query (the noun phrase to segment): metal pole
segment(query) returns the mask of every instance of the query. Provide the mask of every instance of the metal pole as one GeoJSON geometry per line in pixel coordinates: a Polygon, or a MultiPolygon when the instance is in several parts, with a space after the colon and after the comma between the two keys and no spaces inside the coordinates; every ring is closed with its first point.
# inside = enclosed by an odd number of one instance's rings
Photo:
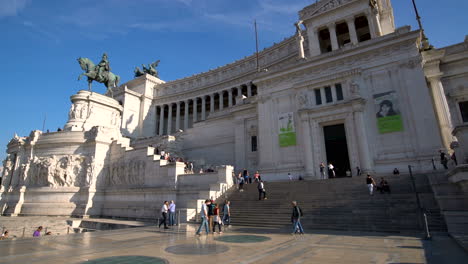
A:
{"type": "Polygon", "coordinates": [[[425,227],[426,235],[425,239],[429,240],[430,238],[431,240],[431,236],[429,230],[427,217],[426,213],[424,213],[425,227]]]}
{"type": "Polygon", "coordinates": [[[255,19],[254,22],[255,33],[256,47],[256,66],[257,72],[261,71],[259,69],[259,61],[258,44],[258,39],[257,24],[255,19]]]}
{"type": "Polygon", "coordinates": [[[68,225],[67,229],[67,233],[68,235],[70,231],[70,227],[68,225]]]}
{"type": "Polygon", "coordinates": [[[180,210],[178,210],[177,215],[177,226],[180,226],[180,210]]]}
{"type": "Polygon", "coordinates": [[[409,172],[411,179],[413,190],[415,194],[418,207],[418,212],[419,218],[418,216],[419,222],[418,220],[420,227],[422,227],[422,223],[421,219],[422,215],[422,207],[419,198],[419,196],[417,191],[415,182],[412,171],[412,166],[410,165],[408,165],[409,172]]]}
{"type": "Polygon", "coordinates": [[[433,170],[437,170],[436,169],[434,158],[431,159],[432,162],[433,170]]]}
{"type": "Polygon", "coordinates": [[[160,228],[160,224],[159,226],[160,222],[160,218],[158,216],[157,221],[158,228],[160,228]]]}
{"type": "Polygon", "coordinates": [[[25,233],[25,227],[23,227],[23,232],[22,236],[24,239],[25,233]]]}

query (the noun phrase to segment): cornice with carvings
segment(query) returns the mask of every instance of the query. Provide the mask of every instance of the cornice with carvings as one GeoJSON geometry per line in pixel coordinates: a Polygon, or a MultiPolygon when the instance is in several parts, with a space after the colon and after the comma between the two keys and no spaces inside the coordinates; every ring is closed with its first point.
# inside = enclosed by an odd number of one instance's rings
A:
{"type": "Polygon", "coordinates": [[[364,46],[359,46],[346,50],[339,50],[316,57],[314,61],[307,61],[300,66],[294,65],[294,67],[283,69],[253,81],[256,85],[268,86],[280,82],[291,80],[296,76],[314,76],[321,75],[328,72],[337,72],[344,71],[353,67],[357,67],[361,68],[368,63],[381,59],[397,61],[399,59],[392,56],[395,51],[402,52],[416,48],[414,44],[415,40],[412,36],[413,32],[408,32],[409,37],[402,39],[395,39],[398,35],[390,37],[380,37],[383,39],[377,39],[369,41],[368,45],[364,46]]]}
{"type": "Polygon", "coordinates": [[[306,20],[310,19],[315,16],[328,12],[337,8],[344,5],[348,4],[352,2],[356,2],[358,0],[325,0],[318,2],[302,9],[299,13],[300,18],[305,21],[306,20]]]}

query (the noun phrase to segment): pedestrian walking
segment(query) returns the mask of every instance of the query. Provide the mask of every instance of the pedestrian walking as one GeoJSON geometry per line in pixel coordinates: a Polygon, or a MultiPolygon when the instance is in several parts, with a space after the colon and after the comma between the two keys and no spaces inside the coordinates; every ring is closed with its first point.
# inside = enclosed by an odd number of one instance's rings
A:
{"type": "Polygon", "coordinates": [[[359,166],[357,166],[356,169],[356,174],[357,176],[361,176],[362,174],[362,172],[359,166]]]}
{"type": "Polygon", "coordinates": [[[293,179],[293,175],[292,177],[291,173],[288,172],[288,177],[289,181],[292,181],[293,179]]]}
{"type": "Polygon", "coordinates": [[[168,202],[166,201],[164,201],[164,203],[161,209],[162,221],[160,221],[159,225],[159,229],[163,223],[164,225],[164,229],[169,229],[167,225],[168,206],[168,202]]]}
{"type": "Polygon", "coordinates": [[[222,234],[222,220],[220,216],[220,210],[218,205],[216,204],[213,210],[213,233],[215,233],[216,225],[218,225],[218,234],[222,234]]]}
{"type": "Polygon", "coordinates": [[[176,225],[175,217],[176,211],[176,205],[174,201],[172,199],[171,202],[169,205],[169,226],[173,226],[176,225]]]}
{"type": "Polygon", "coordinates": [[[230,208],[230,201],[226,200],[225,203],[223,210],[223,224],[230,225],[230,213],[231,215],[230,208]]]}
{"type": "Polygon", "coordinates": [[[196,233],[196,235],[200,236],[200,233],[203,227],[204,227],[207,235],[209,234],[208,217],[208,207],[211,203],[211,202],[208,198],[202,206],[200,213],[201,219],[201,223],[196,233]]]}
{"type": "Polygon", "coordinates": [[[261,178],[260,174],[257,170],[254,175],[254,178],[255,182],[259,182],[261,179],[261,178]]]}
{"type": "Polygon", "coordinates": [[[263,200],[264,200],[268,199],[266,197],[266,192],[264,184],[264,182],[260,180],[258,183],[257,188],[258,188],[259,196],[259,200],[262,200],[262,193],[263,195],[263,200]]]}
{"type": "Polygon", "coordinates": [[[325,179],[326,177],[325,169],[325,165],[322,161],[319,166],[320,167],[320,171],[321,179],[325,179]]]}
{"type": "Polygon", "coordinates": [[[302,225],[300,221],[301,217],[303,216],[302,209],[298,206],[296,201],[292,201],[293,211],[292,209],[291,221],[293,224],[293,230],[292,234],[294,234],[298,232],[299,230],[300,234],[304,234],[304,231],[302,225]]]}
{"type": "Polygon", "coordinates": [[[214,210],[217,205],[213,199],[212,197],[208,206],[208,212],[209,226],[210,230],[213,226],[215,224],[213,223],[214,217],[214,210]]]}
{"type": "Polygon", "coordinates": [[[245,191],[243,190],[244,182],[245,182],[244,177],[243,178],[241,173],[239,173],[238,182],[239,180],[239,191],[241,192],[245,191]]]}
{"type": "Polygon", "coordinates": [[[448,169],[448,160],[444,151],[440,150],[439,149],[440,157],[440,161],[442,165],[443,165],[445,169],[448,169]]]}
{"type": "Polygon", "coordinates": [[[335,176],[335,172],[333,164],[330,161],[328,164],[328,172],[329,178],[334,178],[335,176]]]}
{"type": "Polygon", "coordinates": [[[244,183],[247,184],[251,183],[251,179],[250,179],[248,170],[245,168],[244,167],[242,174],[242,175],[244,179],[244,183]]]}
{"type": "Polygon", "coordinates": [[[374,186],[376,186],[376,184],[374,180],[369,173],[367,175],[366,182],[369,192],[369,193],[372,197],[373,193],[374,186]]]}

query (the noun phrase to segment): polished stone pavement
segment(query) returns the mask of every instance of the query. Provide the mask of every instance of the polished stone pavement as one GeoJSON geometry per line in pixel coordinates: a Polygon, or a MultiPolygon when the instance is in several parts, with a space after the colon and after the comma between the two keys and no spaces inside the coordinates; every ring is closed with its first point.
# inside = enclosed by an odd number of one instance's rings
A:
{"type": "Polygon", "coordinates": [[[421,240],[417,235],[401,235],[378,233],[323,231],[310,231],[305,235],[292,235],[283,231],[260,228],[232,227],[222,234],[204,234],[200,237],[194,236],[196,226],[184,225],[166,231],[153,226],[59,236],[51,236],[39,238],[30,238],[7,241],[0,241],[0,263],[91,263],[95,264],[108,263],[149,263],[246,263],[370,263],[468,263],[468,255],[449,237],[445,235],[436,236],[430,241],[421,240]]]}

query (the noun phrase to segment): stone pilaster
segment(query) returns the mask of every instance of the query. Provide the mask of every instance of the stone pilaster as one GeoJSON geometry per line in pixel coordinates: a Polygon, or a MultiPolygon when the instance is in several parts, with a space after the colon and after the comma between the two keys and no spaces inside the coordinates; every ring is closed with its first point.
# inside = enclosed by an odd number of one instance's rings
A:
{"type": "Polygon", "coordinates": [[[210,113],[213,113],[214,111],[214,94],[211,94],[210,97],[210,113]]]}

